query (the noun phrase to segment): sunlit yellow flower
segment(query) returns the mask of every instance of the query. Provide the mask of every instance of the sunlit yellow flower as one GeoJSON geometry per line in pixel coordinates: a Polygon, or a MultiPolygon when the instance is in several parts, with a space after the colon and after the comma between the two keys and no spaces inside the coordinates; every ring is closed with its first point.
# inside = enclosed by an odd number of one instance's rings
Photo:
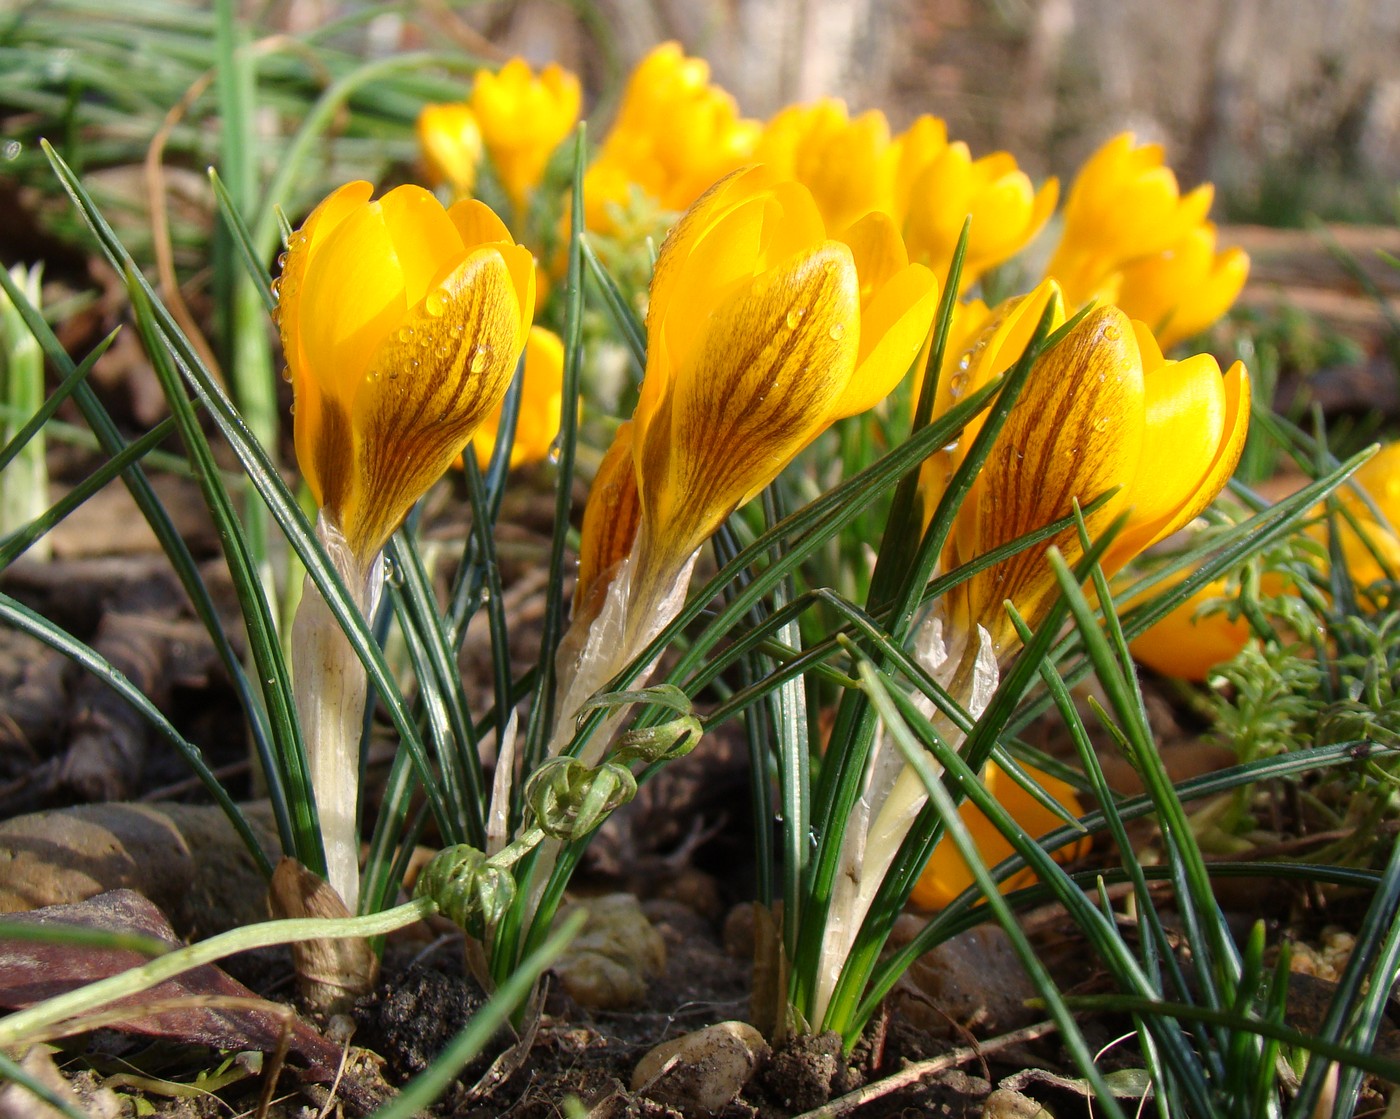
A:
{"type": "MultiPolygon", "coordinates": [[[[1244,618],[1230,618],[1223,609],[1215,609],[1229,593],[1225,580],[1217,579],[1205,585],[1129,644],[1137,660],[1163,675],[1200,682],[1205,680],[1215,666],[1230,660],[1244,648],[1253,632],[1244,618]]],[[[1170,589],[1192,573],[1189,568],[1169,578],[1153,590],[1154,595],[1170,589]]]]}
{"type": "Polygon", "coordinates": [[[648,315],[648,364],[631,432],[643,516],[641,534],[655,551],[657,568],[669,571],[695,551],[733,510],[765,487],[796,454],[837,419],[865,410],[887,395],[908,369],[924,340],[935,308],[937,282],[926,267],[908,264],[900,240],[886,214],[871,214],[850,230],[850,243],[830,238],[808,190],[761,165],[717,183],[682,219],[664,242],[655,269],[648,315]]]}
{"type": "Polygon", "coordinates": [[[1060,283],[1069,306],[1076,307],[1091,299],[1115,301],[1121,268],[1129,262],[1160,253],[1181,241],[1204,220],[1213,199],[1213,187],[1207,183],[1182,196],[1174,172],[1164,165],[1162,146],[1153,143],[1135,147],[1133,133],[1122,133],[1106,143],[1079,169],[1064,208],[1062,238],[1046,272],[1060,283]]]}
{"type": "Polygon", "coordinates": [[[436,186],[444,182],[450,185],[457,197],[469,197],[475,184],[477,169],[483,150],[482,134],[474,113],[466,104],[427,104],[421,111],[416,123],[416,131],[426,168],[429,185],[436,186]]]}
{"type": "MultiPolygon", "coordinates": [[[[1340,513],[1334,518],[1343,554],[1353,585],[1362,589],[1381,580],[1400,577],[1400,540],[1395,533],[1400,527],[1400,443],[1392,443],[1385,446],[1353,474],[1352,483],[1337,490],[1336,497],[1342,506],[1355,520],[1356,528],[1340,513]]],[[[1313,533],[1325,540],[1326,522],[1321,522],[1313,533]]]]}
{"type": "Polygon", "coordinates": [[[1229,309],[1242,289],[1249,272],[1249,256],[1238,247],[1216,253],[1216,228],[1211,222],[1202,222],[1169,248],[1124,266],[1116,302],[1129,316],[1150,325],[1164,350],[1205,330],[1229,309]]]}
{"type": "Polygon", "coordinates": [[[870,210],[892,211],[895,168],[900,152],[892,143],[885,114],[873,109],[851,119],[844,101],[828,98],[808,104],[793,105],[779,112],[766,126],[754,158],[772,166],[779,175],[797,180],[810,190],[829,232],[839,234],[870,210]]]}
{"type": "Polygon", "coordinates": [[[907,156],[900,171],[910,177],[906,208],[898,212],[911,258],[928,264],[941,279],[947,275],[966,217],[972,217],[961,279],[964,290],[989,269],[1013,257],[1035,237],[1053,212],[1058,196],[1058,180],[1050,179],[1037,191],[1009,153],[1000,151],[973,161],[966,143],[944,144],[917,168],[907,156]]]}
{"type": "MultiPolygon", "coordinates": [[[[942,909],[974,882],[972,872],[952,841],[946,838],[937,845],[910,896],[915,905],[928,909],[942,909]]],[[[984,775],[986,787],[1027,836],[1038,837],[1063,826],[1063,820],[1034,798],[996,764],[989,763],[984,775]]],[[[974,839],[982,861],[990,868],[1013,854],[1014,848],[991,821],[968,800],[961,805],[959,815],[974,839]]],[[[1072,816],[1079,816],[1084,812],[1072,787],[1065,782],[1024,763],[1021,768],[1072,816]]],[[[1058,862],[1070,861],[1086,854],[1091,842],[1085,837],[1051,853],[1058,862]]],[[[1004,893],[1035,883],[1036,875],[1025,867],[1002,883],[1001,889],[1004,893]]]]}
{"type": "Polygon", "coordinates": [[[740,118],[734,97],[709,82],[710,70],[704,59],[686,57],[678,43],[666,42],[653,49],[637,65],[629,79],[616,118],[597,157],[587,170],[584,187],[587,228],[597,231],[612,230],[611,208],[626,205],[631,189],[640,189],[664,210],[683,211],[717,180],[750,160],[761,126],[755,121],[740,118]]]}
{"type": "Polygon", "coordinates": [[[533,306],[534,267],[529,251],[513,243],[502,222],[485,205],[467,200],[445,210],[433,195],[419,187],[402,186],[371,203],[371,184],[356,181],[329,194],[291,238],[279,287],[278,321],[295,394],[295,440],[299,465],[322,511],[341,530],[354,557],[367,566],[414,503],[460,453],[505,392],[528,330],[533,306]]]}
{"type": "MultiPolygon", "coordinates": [[[[549,329],[536,325],[530,328],[526,345],[521,397],[510,457],[510,468],[545,459],[549,454],[559,430],[562,408],[562,390],[564,351],[561,339],[549,329]]],[[[479,466],[484,470],[490,461],[503,407],[502,402],[480,427],[473,438],[473,447],[479,466]]]]}
{"type": "MultiPolygon", "coordinates": [[[[948,550],[948,567],[963,563],[1070,514],[1075,498],[1083,505],[1113,490],[1117,494],[1085,517],[1092,537],[1127,510],[1129,516],[1100,561],[1110,575],[1138,553],[1185,525],[1204,509],[1229,479],[1243,447],[1249,416],[1249,380],[1238,361],[1222,378],[1217,362],[1207,354],[1176,362],[1164,361],[1149,330],[1112,306],[1093,310],[1066,337],[1040,357],[961,510],[948,550]]],[[[1072,562],[1081,553],[1073,527],[974,576],[953,593],[951,607],[957,628],[969,633],[975,622],[987,628],[998,651],[1010,648],[1016,639],[1001,604],[1010,599],[1031,625],[1041,617],[1058,590],[1044,554],[1052,543],[1072,562]]]]}
{"type": "Polygon", "coordinates": [[[577,123],[582,95],[577,77],[552,62],[536,76],[524,59],[514,58],[496,72],[482,70],[476,74],[470,104],[480,126],[483,141],[502,184],[518,211],[524,210],[528,193],[541,182],[550,156],[577,123]]]}

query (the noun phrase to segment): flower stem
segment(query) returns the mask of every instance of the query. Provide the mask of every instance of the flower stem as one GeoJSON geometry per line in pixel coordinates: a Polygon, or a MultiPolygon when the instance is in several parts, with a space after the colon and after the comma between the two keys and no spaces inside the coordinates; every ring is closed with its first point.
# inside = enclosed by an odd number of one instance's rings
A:
{"type": "MultiPolygon", "coordinates": [[[[329,882],[352,913],[358,904],[359,880],[358,788],[360,747],[367,690],[366,671],[315,584],[308,575],[292,629],[294,689],[307,755],[308,771],[320,821],[329,882]]],[[[338,528],[322,515],[315,529],[351,597],[367,619],[374,609],[381,559],[376,556],[366,568],[351,554],[338,528]]]]}

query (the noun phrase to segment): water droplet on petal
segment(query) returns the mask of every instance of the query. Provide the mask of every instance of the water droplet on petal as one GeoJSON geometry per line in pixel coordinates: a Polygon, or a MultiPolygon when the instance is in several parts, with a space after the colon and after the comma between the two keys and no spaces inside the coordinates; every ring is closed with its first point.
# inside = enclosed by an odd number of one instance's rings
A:
{"type": "Polygon", "coordinates": [[[793,309],[788,312],[786,316],[786,324],[789,329],[796,329],[800,324],[805,313],[805,309],[793,309]]]}
{"type": "Polygon", "coordinates": [[[431,316],[436,317],[441,316],[447,306],[447,295],[441,288],[429,292],[425,299],[424,306],[427,313],[431,316]]]}
{"type": "Polygon", "coordinates": [[[839,341],[844,335],[846,329],[844,324],[839,322],[832,325],[829,331],[830,338],[834,341],[839,341]]]}
{"type": "Polygon", "coordinates": [[[485,370],[487,362],[487,347],[483,346],[479,346],[473,351],[469,365],[469,372],[475,375],[479,375],[485,370]]]}
{"type": "Polygon", "coordinates": [[[1103,334],[1104,338],[1110,341],[1117,341],[1120,337],[1121,333],[1120,329],[1117,325],[1110,323],[1104,327],[1103,334]]]}

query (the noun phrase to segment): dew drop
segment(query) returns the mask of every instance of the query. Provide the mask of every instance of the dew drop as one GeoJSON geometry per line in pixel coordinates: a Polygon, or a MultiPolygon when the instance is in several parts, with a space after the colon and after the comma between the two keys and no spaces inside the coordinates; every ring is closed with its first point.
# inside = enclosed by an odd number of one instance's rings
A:
{"type": "Polygon", "coordinates": [[[1109,424],[1109,420],[1107,416],[1096,419],[1092,426],[1094,432],[1101,433],[1108,429],[1109,424]]]}
{"type": "Polygon", "coordinates": [[[1110,323],[1104,327],[1103,334],[1104,338],[1110,341],[1117,341],[1121,335],[1120,329],[1117,325],[1110,323]]]}
{"type": "Polygon", "coordinates": [[[440,317],[446,308],[447,300],[446,293],[440,289],[436,289],[427,294],[424,305],[426,312],[433,317],[440,317]]]}
{"type": "Polygon", "coordinates": [[[793,309],[788,312],[786,316],[786,324],[789,329],[796,329],[800,324],[805,313],[805,309],[793,309]]]}
{"type": "Polygon", "coordinates": [[[382,374],[380,370],[376,369],[372,369],[367,373],[366,380],[370,383],[377,383],[381,378],[382,374]]]}
{"type": "Polygon", "coordinates": [[[287,383],[292,383],[293,377],[289,366],[284,365],[282,371],[282,380],[287,383]]]}
{"type": "Polygon", "coordinates": [[[829,335],[832,341],[838,341],[844,336],[845,330],[844,324],[838,322],[832,325],[829,331],[829,335]]]}
{"type": "Polygon", "coordinates": [[[402,343],[407,343],[413,340],[415,332],[412,327],[404,326],[399,329],[397,333],[398,340],[402,343]]]}
{"type": "Polygon", "coordinates": [[[485,369],[487,362],[487,348],[483,346],[479,346],[473,351],[469,366],[469,370],[472,374],[477,375],[481,374],[485,369]]]}

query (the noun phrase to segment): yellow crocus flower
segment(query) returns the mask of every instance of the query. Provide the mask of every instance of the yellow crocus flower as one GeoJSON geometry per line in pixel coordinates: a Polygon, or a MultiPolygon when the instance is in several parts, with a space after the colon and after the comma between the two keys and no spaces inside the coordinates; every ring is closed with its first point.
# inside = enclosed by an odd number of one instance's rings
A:
{"type": "MultiPolygon", "coordinates": [[[[1354,586],[1361,589],[1385,579],[1400,576],[1400,538],[1395,534],[1400,525],[1400,443],[1389,443],[1355,472],[1349,485],[1345,485],[1336,492],[1337,501],[1356,519],[1356,529],[1340,514],[1335,520],[1344,558],[1354,586]]],[[[1327,528],[1324,520],[1312,531],[1320,539],[1324,539],[1327,528]]],[[[1316,511],[1320,517],[1324,510],[1320,507],[1316,511]]]]}
{"type": "Polygon", "coordinates": [[[937,305],[937,280],[926,267],[908,262],[898,234],[887,214],[869,213],[840,239],[830,237],[808,189],[760,165],[730,175],[713,186],[684,214],[663,243],[654,269],[647,319],[647,364],[637,407],[606,455],[585,508],[574,618],[560,650],[560,711],[552,751],[567,741],[567,722],[585,699],[637,654],[681,607],[692,562],[699,549],[733,511],[768,485],[798,453],[837,420],[870,408],[892,390],[922,347],[937,305]]]}
{"type": "MultiPolygon", "coordinates": [[[[546,459],[558,434],[562,412],[562,392],[564,348],[560,337],[545,327],[531,326],[526,344],[521,398],[510,458],[510,468],[546,459]]],[[[498,405],[474,436],[473,445],[479,466],[485,470],[493,451],[503,405],[498,405]]]]}
{"type": "MultiPolygon", "coordinates": [[[[945,838],[934,850],[909,898],[914,904],[926,909],[942,909],[975,882],[971,870],[950,839],[945,838]]],[[[1063,821],[1027,792],[998,765],[993,762],[988,764],[984,774],[986,788],[1012,817],[1024,834],[1035,837],[1062,827],[1063,821]]],[[[975,841],[980,858],[990,868],[1012,855],[1015,849],[988,818],[969,801],[964,801],[959,810],[959,815],[975,841]]],[[[1082,815],[1083,810],[1073,789],[1069,784],[1025,763],[1021,768],[1074,817],[1082,815]]],[[[1086,854],[1092,842],[1086,836],[1051,853],[1058,862],[1067,862],[1086,854]]],[[[1000,884],[1003,894],[1034,883],[1037,878],[1031,868],[1024,868],[1000,884]]]]}
{"type": "Polygon", "coordinates": [[[964,290],[990,269],[1014,256],[1041,231],[1054,209],[1058,196],[1058,181],[1052,177],[1037,190],[1009,152],[997,152],[973,161],[966,143],[943,144],[916,172],[907,159],[902,172],[912,175],[905,209],[895,215],[902,223],[911,258],[927,263],[940,278],[947,275],[966,217],[972,217],[961,278],[964,290]]]}
{"type": "Polygon", "coordinates": [[[1164,164],[1163,148],[1157,144],[1136,145],[1133,133],[1122,133],[1108,141],[1083,164],[1071,187],[1064,210],[1062,238],[1046,272],[1060,283],[1069,306],[1076,307],[1092,299],[1113,301],[1118,294],[1119,270],[1127,263],[1165,251],[1182,240],[1205,219],[1213,199],[1213,186],[1207,183],[1182,196],[1174,172],[1164,164]]]}
{"type": "MultiPolygon", "coordinates": [[[[1207,606],[1216,604],[1230,593],[1225,580],[1218,579],[1206,584],[1130,643],[1131,652],[1137,660],[1162,675],[1199,682],[1206,680],[1212,668],[1233,658],[1245,647],[1253,632],[1247,621],[1240,617],[1230,618],[1223,609],[1201,614],[1207,606]]],[[[1160,593],[1179,583],[1192,573],[1188,568],[1170,577],[1152,592],[1160,593]]]]}
{"type": "Polygon", "coordinates": [[[469,104],[480,126],[483,142],[505,190],[519,214],[524,211],[529,193],[542,181],[550,156],[578,122],[582,93],[576,76],[551,62],[536,76],[524,59],[514,58],[495,72],[484,70],[477,72],[469,104]]]}
{"type": "Polygon", "coordinates": [[[361,567],[366,569],[413,504],[456,458],[505,393],[528,330],[533,309],[534,267],[529,251],[514,243],[502,222],[482,203],[467,200],[445,210],[432,194],[415,186],[402,186],[371,203],[372,185],[357,181],[337,189],[320,204],[290,240],[279,285],[278,321],[295,397],[294,429],[298,463],[324,516],[335,524],[361,567]]]}
{"type": "Polygon", "coordinates": [[[827,98],[812,103],[793,105],[779,112],[767,125],[755,153],[755,160],[769,164],[781,175],[802,183],[812,194],[828,230],[837,235],[871,210],[892,211],[894,174],[900,151],[892,144],[888,122],[882,111],[872,109],[852,119],[843,100],[827,98]]]}
{"type": "Polygon", "coordinates": [[[612,232],[611,208],[625,205],[634,187],[650,197],[662,210],[683,211],[716,181],[750,160],[761,126],[755,121],[740,118],[734,97],[710,82],[710,68],[703,59],[687,57],[677,42],[666,42],[653,49],[637,65],[630,76],[615,120],[584,180],[587,228],[596,231],[612,232]]]}
{"type": "Polygon", "coordinates": [[[852,230],[850,243],[830,237],[808,190],[761,165],[721,180],[692,207],[667,237],[656,264],[647,321],[648,363],[631,433],[642,513],[638,547],[645,541],[660,571],[676,570],[732,511],[766,486],[793,457],[832,423],[870,407],[894,387],[921,348],[935,309],[938,282],[927,268],[907,262],[895,227],[884,214],[873,214],[852,230]]]}
{"type": "MultiPolygon", "coordinates": [[[[1179,362],[1164,361],[1149,330],[1112,306],[1091,311],[1062,341],[1041,355],[961,510],[948,547],[947,565],[951,568],[1070,514],[1075,498],[1081,505],[1115,489],[1117,494],[1085,518],[1091,535],[1103,530],[1124,510],[1129,516],[1100,562],[1110,575],[1138,553],[1184,526],[1204,509],[1229,479],[1243,447],[1249,416],[1249,379],[1240,362],[1222,376],[1215,358],[1202,354],[1179,362]]],[[[1072,528],[976,575],[952,593],[950,607],[956,629],[970,633],[976,623],[986,627],[998,652],[1013,648],[1016,638],[1001,605],[1009,599],[1032,626],[1041,618],[1059,589],[1044,555],[1052,543],[1072,562],[1080,553],[1076,531],[1072,528]]]]}
{"type": "Polygon", "coordinates": [[[427,104],[420,112],[416,125],[416,132],[430,186],[448,183],[457,198],[469,197],[475,184],[477,170],[483,151],[483,137],[475,115],[468,105],[461,103],[427,104]]]}
{"type": "Polygon", "coordinates": [[[1249,256],[1238,247],[1216,252],[1216,228],[1211,222],[1201,222],[1168,249],[1125,265],[1116,302],[1126,313],[1152,327],[1160,346],[1165,350],[1205,330],[1229,309],[1244,286],[1249,270],[1249,256]]]}

